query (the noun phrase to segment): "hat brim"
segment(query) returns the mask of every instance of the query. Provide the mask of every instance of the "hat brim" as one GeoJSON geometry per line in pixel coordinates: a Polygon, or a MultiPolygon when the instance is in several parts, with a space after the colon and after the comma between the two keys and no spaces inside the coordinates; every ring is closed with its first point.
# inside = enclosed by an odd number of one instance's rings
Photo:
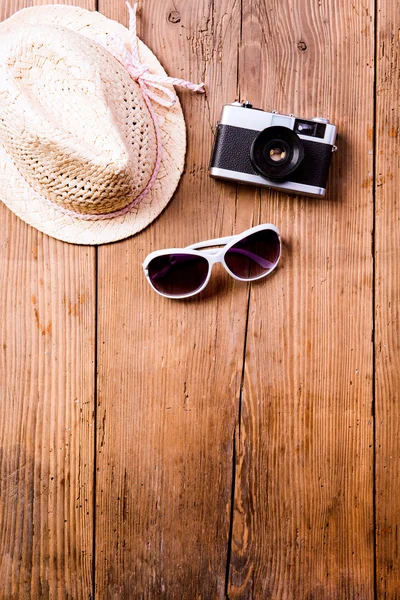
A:
{"type": "MultiPolygon", "coordinates": [[[[153,104],[157,117],[162,139],[162,155],[161,164],[156,180],[148,193],[137,206],[124,215],[104,220],[84,220],[67,215],[48,203],[41,195],[35,192],[23,178],[0,143],[0,199],[19,217],[27,223],[46,234],[66,242],[87,245],[97,245],[122,240],[139,232],[152,222],[164,209],[173,195],[183,171],[186,147],[186,132],[183,114],[179,101],[171,108],[165,108],[156,103],[153,104]]],[[[101,35],[113,33],[119,35],[126,45],[130,46],[130,33],[124,26],[98,13],[72,6],[59,5],[33,7],[21,10],[0,25],[0,32],[11,31],[17,27],[40,24],[49,24],[71,29],[93,39],[101,35]]],[[[139,55],[142,62],[150,67],[151,72],[162,75],[167,75],[159,61],[147,46],[138,40],[139,55]]]]}

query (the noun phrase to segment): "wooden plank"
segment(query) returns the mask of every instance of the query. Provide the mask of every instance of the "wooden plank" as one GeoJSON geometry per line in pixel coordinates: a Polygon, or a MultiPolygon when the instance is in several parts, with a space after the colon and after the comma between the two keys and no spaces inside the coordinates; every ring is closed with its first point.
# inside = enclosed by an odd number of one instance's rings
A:
{"type": "MultiPolygon", "coordinates": [[[[0,326],[0,599],[89,598],[92,590],[91,561],[93,538],[93,432],[95,307],[95,249],[64,244],[38,232],[21,221],[0,202],[0,309],[2,317],[0,326]]],[[[24,6],[23,2],[0,3],[0,20],[24,6]]]]}
{"type": "Polygon", "coordinates": [[[270,281],[252,286],[240,428],[237,434],[238,458],[229,598],[335,599],[348,598],[363,600],[374,598],[373,515],[372,488],[373,483],[372,376],[371,234],[373,222],[372,169],[374,14],[373,2],[333,2],[310,0],[302,3],[250,0],[243,4],[239,81],[242,97],[248,97],[257,106],[310,117],[317,115],[329,117],[339,128],[338,152],[334,157],[326,200],[287,197],[283,194],[264,192],[261,201],[261,221],[273,221],[281,230],[284,241],[282,265],[270,281]]]}
{"type": "MultiPolygon", "coordinates": [[[[160,59],[168,72],[194,81],[205,80],[209,92],[207,97],[180,93],[187,122],[188,140],[187,166],[178,191],[165,212],[146,231],[127,241],[99,249],[98,424],[96,555],[97,593],[100,598],[224,598],[232,477],[232,447],[241,375],[247,299],[247,288],[237,284],[218,268],[207,291],[201,298],[181,302],[162,299],[151,290],[143,275],[141,263],[147,253],[158,248],[179,246],[246,228],[252,222],[252,205],[239,207],[236,203],[236,186],[226,186],[210,179],[207,172],[214,127],[223,104],[236,98],[237,52],[240,26],[238,1],[226,0],[216,3],[178,0],[171,5],[148,2],[141,4],[138,33],[160,59]]],[[[100,2],[100,10],[111,17],[122,16],[114,2],[100,2]]]]}
{"type": "Polygon", "coordinates": [[[398,14],[394,3],[387,0],[380,0],[377,16],[376,155],[375,282],[376,286],[375,301],[375,354],[376,360],[375,383],[376,445],[376,532],[377,554],[377,597],[387,600],[400,599],[400,561],[398,535],[400,524],[400,506],[398,500],[398,491],[400,483],[400,445],[399,441],[400,415],[399,403],[400,381],[399,365],[400,355],[400,324],[399,320],[400,276],[399,254],[400,240],[400,206],[398,196],[400,177],[399,143],[400,135],[399,121],[400,117],[399,101],[400,91],[399,73],[400,63],[398,14]]]}

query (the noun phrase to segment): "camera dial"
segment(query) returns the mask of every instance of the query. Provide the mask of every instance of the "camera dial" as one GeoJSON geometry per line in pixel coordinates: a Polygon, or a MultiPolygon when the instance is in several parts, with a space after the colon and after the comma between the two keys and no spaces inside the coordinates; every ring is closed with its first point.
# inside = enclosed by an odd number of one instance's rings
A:
{"type": "Polygon", "coordinates": [[[253,108],[253,107],[252,103],[247,100],[245,102],[235,101],[230,105],[235,106],[236,106],[244,108],[253,108]]]}
{"type": "Polygon", "coordinates": [[[272,126],[261,131],[255,139],[250,149],[250,156],[252,164],[256,171],[265,178],[272,180],[281,181],[287,179],[288,175],[295,171],[303,159],[304,155],[304,150],[303,145],[300,139],[291,129],[281,126],[272,126]]]}

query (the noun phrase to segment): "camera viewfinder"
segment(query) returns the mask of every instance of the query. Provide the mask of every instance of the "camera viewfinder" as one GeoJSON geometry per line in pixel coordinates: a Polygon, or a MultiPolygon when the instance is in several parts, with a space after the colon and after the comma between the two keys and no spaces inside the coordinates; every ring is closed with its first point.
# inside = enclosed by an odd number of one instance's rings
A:
{"type": "Polygon", "coordinates": [[[295,124],[294,131],[297,133],[302,135],[315,136],[317,125],[317,123],[306,121],[296,119],[295,124]]]}
{"type": "Polygon", "coordinates": [[[326,125],[318,122],[309,121],[298,119],[296,119],[294,129],[295,133],[312,137],[315,137],[323,139],[325,134],[326,125]]]}

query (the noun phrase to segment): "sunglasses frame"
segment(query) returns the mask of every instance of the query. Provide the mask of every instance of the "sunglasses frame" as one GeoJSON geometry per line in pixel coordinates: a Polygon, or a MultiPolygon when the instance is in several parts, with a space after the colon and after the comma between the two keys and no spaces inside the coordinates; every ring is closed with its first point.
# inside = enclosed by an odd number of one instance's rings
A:
{"type": "Polygon", "coordinates": [[[276,268],[280,260],[281,254],[281,240],[278,228],[272,224],[263,224],[251,228],[239,234],[209,240],[193,244],[183,248],[172,248],[155,251],[149,254],[145,259],[142,266],[146,277],[152,289],[160,295],[172,299],[183,299],[196,295],[205,289],[210,279],[214,264],[221,263],[230,276],[239,281],[247,282],[257,280],[270,275],[276,268]],[[181,254],[197,256],[201,256],[207,260],[209,267],[207,276],[203,285],[193,292],[187,294],[177,295],[173,295],[165,294],[156,289],[152,283],[148,271],[148,267],[152,259],[169,254],[181,254]],[[236,275],[230,270],[225,261],[225,253],[240,240],[247,237],[252,234],[263,230],[270,230],[277,234],[279,242],[279,255],[273,267],[268,271],[256,277],[248,278],[241,278],[236,275]],[[222,248],[214,249],[213,246],[222,246],[222,248]],[[203,248],[209,248],[206,250],[200,250],[203,248]]]}

